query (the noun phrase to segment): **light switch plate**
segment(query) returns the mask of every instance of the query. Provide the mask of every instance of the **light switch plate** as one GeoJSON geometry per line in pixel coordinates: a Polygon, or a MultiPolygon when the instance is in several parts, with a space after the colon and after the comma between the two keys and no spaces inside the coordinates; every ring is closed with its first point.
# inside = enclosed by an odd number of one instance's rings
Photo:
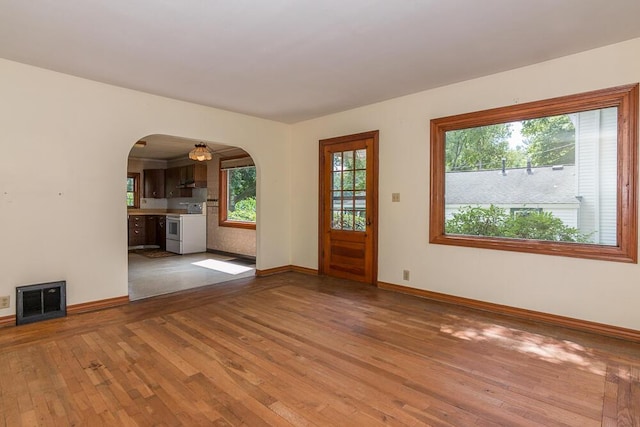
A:
{"type": "Polygon", "coordinates": [[[0,309],[9,308],[10,306],[10,296],[0,296],[0,309]]]}

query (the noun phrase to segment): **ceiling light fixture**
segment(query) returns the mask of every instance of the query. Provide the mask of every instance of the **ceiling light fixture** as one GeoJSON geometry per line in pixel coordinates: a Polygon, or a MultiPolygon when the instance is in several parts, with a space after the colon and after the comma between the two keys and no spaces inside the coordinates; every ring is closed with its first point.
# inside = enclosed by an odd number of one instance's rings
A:
{"type": "Polygon", "coordinates": [[[189,159],[199,161],[207,161],[212,159],[212,151],[208,148],[206,144],[202,143],[196,144],[194,149],[189,152],[189,159]]]}

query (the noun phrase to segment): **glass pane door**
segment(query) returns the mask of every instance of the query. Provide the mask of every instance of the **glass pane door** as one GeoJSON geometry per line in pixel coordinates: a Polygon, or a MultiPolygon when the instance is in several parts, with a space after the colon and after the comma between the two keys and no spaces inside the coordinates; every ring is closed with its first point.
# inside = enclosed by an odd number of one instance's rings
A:
{"type": "Polygon", "coordinates": [[[366,203],[366,149],[360,149],[333,153],[332,160],[332,215],[331,228],[335,230],[365,231],[366,227],[367,208],[366,203]]]}

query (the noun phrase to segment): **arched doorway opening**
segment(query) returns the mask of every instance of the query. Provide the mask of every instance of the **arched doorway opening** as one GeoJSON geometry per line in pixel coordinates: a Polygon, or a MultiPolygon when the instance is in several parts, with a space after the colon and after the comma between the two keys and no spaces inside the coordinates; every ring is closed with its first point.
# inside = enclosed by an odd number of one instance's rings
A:
{"type": "Polygon", "coordinates": [[[256,245],[256,169],[252,157],[241,148],[215,143],[174,136],[154,134],[140,139],[132,147],[127,161],[128,255],[129,299],[135,300],[255,275],[256,245]],[[189,153],[198,144],[204,144],[211,155],[211,160],[190,160],[189,153]]]}

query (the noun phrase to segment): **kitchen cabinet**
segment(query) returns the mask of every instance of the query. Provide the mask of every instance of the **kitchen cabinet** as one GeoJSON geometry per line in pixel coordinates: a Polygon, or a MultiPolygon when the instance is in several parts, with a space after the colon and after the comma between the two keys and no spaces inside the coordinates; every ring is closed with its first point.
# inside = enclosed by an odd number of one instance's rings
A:
{"type": "Polygon", "coordinates": [[[179,173],[179,168],[169,168],[165,170],[165,197],[168,198],[180,197],[178,187],[180,178],[179,173]]]}
{"type": "Polygon", "coordinates": [[[143,197],[148,198],[165,198],[165,169],[146,169],[143,171],[144,175],[144,193],[143,197]]]}
{"type": "Polygon", "coordinates": [[[146,224],[145,217],[141,215],[129,215],[128,220],[128,242],[129,246],[135,246],[144,245],[146,240],[146,224]]]}
{"type": "Polygon", "coordinates": [[[146,216],[145,231],[145,245],[157,245],[157,223],[158,217],[154,215],[152,216],[146,216]]]}
{"type": "Polygon", "coordinates": [[[207,184],[207,168],[206,164],[192,164],[190,165],[165,169],[165,195],[168,198],[183,197],[192,197],[192,188],[206,188],[207,184]]]}
{"type": "Polygon", "coordinates": [[[157,218],[156,231],[156,243],[162,250],[166,249],[166,216],[160,214],[157,218]]]}
{"type": "Polygon", "coordinates": [[[194,174],[193,172],[194,188],[207,188],[207,164],[193,164],[193,168],[194,174]]]}
{"type": "Polygon", "coordinates": [[[191,188],[206,188],[207,184],[207,171],[206,164],[198,163],[180,167],[180,186],[187,186],[191,188]]]}
{"type": "Polygon", "coordinates": [[[162,249],[166,249],[166,233],[165,229],[166,219],[166,215],[128,215],[128,246],[145,246],[154,245],[158,246],[162,249]]]}

